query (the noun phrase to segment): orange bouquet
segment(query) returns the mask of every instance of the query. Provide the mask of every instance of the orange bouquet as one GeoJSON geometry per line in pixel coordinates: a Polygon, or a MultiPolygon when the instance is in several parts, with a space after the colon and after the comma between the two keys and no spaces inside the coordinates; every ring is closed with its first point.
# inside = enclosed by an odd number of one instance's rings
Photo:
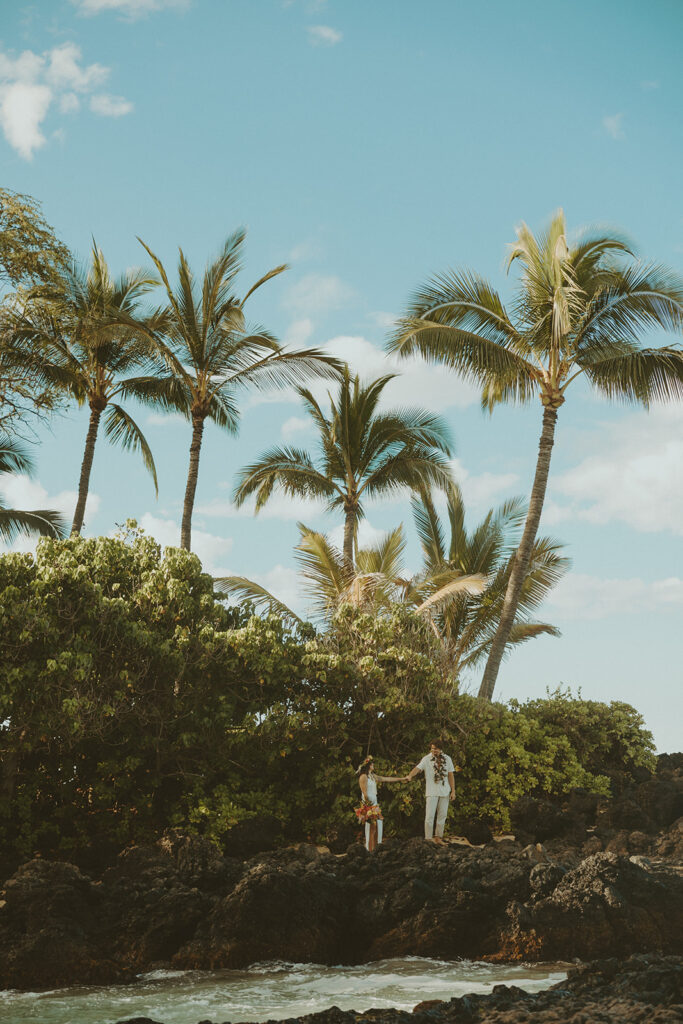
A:
{"type": "Polygon", "coordinates": [[[382,819],[382,814],[379,805],[363,802],[354,811],[360,824],[364,824],[382,819]]]}

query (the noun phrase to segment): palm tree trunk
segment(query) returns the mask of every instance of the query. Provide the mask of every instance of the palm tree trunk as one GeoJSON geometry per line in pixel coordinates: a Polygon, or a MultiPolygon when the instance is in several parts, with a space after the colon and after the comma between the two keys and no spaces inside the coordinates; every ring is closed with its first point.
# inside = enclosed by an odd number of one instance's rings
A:
{"type": "Polygon", "coordinates": [[[482,699],[492,700],[494,690],[500,666],[516,614],[524,580],[527,574],[542,512],[546,491],[558,409],[547,406],[544,411],[537,464],[524,530],[514,561],[504,600],[500,621],[493,639],[478,695],[482,699]]]}
{"type": "Polygon", "coordinates": [[[191,536],[192,516],[198,478],[199,463],[205,417],[201,415],[193,415],[192,419],[193,425],[192,439],[190,449],[190,461],[184,501],[181,529],[181,547],[187,550],[191,550],[191,536]]]}
{"type": "Polygon", "coordinates": [[[343,555],[345,566],[352,573],[354,566],[354,547],[355,533],[356,511],[352,508],[345,509],[345,518],[343,548],[343,555]]]}
{"type": "Polygon", "coordinates": [[[80,476],[78,498],[71,530],[72,534],[80,535],[83,525],[85,510],[89,489],[89,483],[100,419],[104,406],[98,403],[91,405],[91,412],[80,476]]]}

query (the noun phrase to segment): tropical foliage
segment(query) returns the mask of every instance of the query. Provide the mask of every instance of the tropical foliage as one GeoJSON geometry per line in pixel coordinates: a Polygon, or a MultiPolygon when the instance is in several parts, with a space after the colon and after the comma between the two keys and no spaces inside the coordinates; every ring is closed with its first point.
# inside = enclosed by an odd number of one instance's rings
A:
{"type": "MultiPolygon", "coordinates": [[[[351,769],[369,748],[386,774],[406,771],[426,748],[431,734],[442,732],[459,767],[456,804],[459,816],[483,816],[505,828],[510,803],[523,793],[562,793],[576,784],[607,793],[606,770],[652,764],[652,739],[636,713],[622,704],[611,707],[556,694],[546,703],[492,705],[454,692],[442,670],[433,635],[422,619],[403,606],[380,618],[345,605],[322,637],[309,628],[292,633],[276,618],[248,617],[222,606],[196,556],[177,548],[161,552],[154,540],[131,528],[118,538],[40,540],[36,557],[15,553],[0,557],[0,628],[5,654],[0,664],[0,846],[6,867],[33,854],[104,857],[114,854],[124,843],[152,838],[169,825],[201,831],[218,839],[236,822],[267,810],[281,820],[286,839],[353,840],[357,782],[351,769]]],[[[423,809],[419,788],[387,787],[385,816],[394,833],[416,832],[423,809]]]]}
{"type": "Polygon", "coordinates": [[[181,529],[181,546],[189,550],[191,545],[191,528],[205,420],[209,419],[230,433],[236,434],[239,422],[239,397],[248,389],[261,390],[297,385],[310,378],[337,376],[338,362],[317,349],[286,351],[269,332],[260,327],[248,328],[244,317],[244,304],[257,289],[287,269],[283,264],[267,272],[240,298],[235,292],[236,279],[242,263],[245,233],[238,230],[227,239],[219,255],[206,268],[199,286],[183,252],[179,250],[177,287],[173,288],[162,261],[142,242],[159,272],[168,300],[162,329],[149,334],[166,363],[167,373],[157,375],[154,394],[160,404],[183,412],[192,421],[192,438],[181,529]]]}
{"type": "Polygon", "coordinates": [[[490,410],[499,402],[526,402],[539,398],[544,411],[537,465],[525,525],[480,688],[480,696],[491,700],[500,664],[513,627],[542,512],[557,418],[570,383],[583,378],[604,397],[641,404],[683,398],[683,352],[679,346],[646,347],[641,340],[649,329],[679,332],[683,321],[683,281],[661,266],[640,263],[628,241],[613,233],[585,232],[574,244],[569,241],[563,211],[557,212],[546,231],[535,237],[524,223],[518,230],[516,242],[510,247],[508,266],[521,267],[520,285],[508,308],[489,282],[472,271],[447,271],[418,289],[389,343],[389,349],[403,356],[418,354],[444,365],[482,387],[482,404],[490,410]]]}
{"type": "Polygon", "coordinates": [[[327,416],[310,390],[300,388],[299,395],[318,432],[317,460],[304,450],[288,446],[271,448],[257,462],[240,471],[234,495],[235,503],[240,507],[249,496],[256,495],[256,513],[269,501],[277,485],[286,495],[323,500],[330,511],[341,510],[344,515],[343,557],[349,570],[353,567],[358,524],[365,514],[365,503],[368,499],[405,490],[447,486],[450,476],[447,458],[451,451],[449,431],[441,418],[422,409],[379,411],[383,390],[395,375],[388,375],[364,384],[345,367],[337,396],[328,395],[331,412],[327,416]]]}

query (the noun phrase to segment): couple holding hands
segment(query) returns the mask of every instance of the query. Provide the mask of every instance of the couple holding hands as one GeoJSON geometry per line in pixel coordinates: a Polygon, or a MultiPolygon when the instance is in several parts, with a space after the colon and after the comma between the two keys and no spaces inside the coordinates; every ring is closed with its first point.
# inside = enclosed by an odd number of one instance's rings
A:
{"type": "Polygon", "coordinates": [[[363,801],[355,812],[360,823],[365,824],[365,846],[370,852],[382,841],[383,821],[380,808],[377,803],[377,784],[381,782],[408,782],[422,772],[426,778],[425,839],[442,845],[444,829],[449,803],[454,800],[454,764],[450,757],[443,752],[441,739],[434,739],[430,745],[430,752],[404,777],[386,777],[375,774],[372,756],[367,756],[357,770],[363,801]]]}

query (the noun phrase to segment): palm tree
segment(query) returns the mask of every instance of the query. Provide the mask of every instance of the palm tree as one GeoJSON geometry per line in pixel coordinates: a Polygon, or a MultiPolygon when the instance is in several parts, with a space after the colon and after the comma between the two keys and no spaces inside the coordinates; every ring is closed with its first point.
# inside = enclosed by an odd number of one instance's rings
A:
{"type": "Polygon", "coordinates": [[[573,246],[568,245],[564,213],[558,210],[546,231],[536,238],[523,223],[510,250],[508,265],[521,265],[521,282],[509,310],[487,280],[472,272],[449,271],[433,279],[418,291],[388,344],[389,350],[405,356],[420,353],[429,360],[442,363],[482,386],[482,403],[489,410],[502,401],[527,402],[538,396],[544,409],[536,470],[524,528],[479,691],[481,698],[492,699],[499,668],[515,618],[543,507],[558,411],[564,402],[569,384],[583,376],[602,395],[647,406],[654,400],[672,400],[683,396],[683,352],[679,346],[645,347],[641,337],[648,328],[680,329],[683,318],[683,284],[673,273],[661,267],[639,263],[625,240],[614,234],[586,231],[573,246]]]}
{"type": "MultiPolygon", "coordinates": [[[[406,545],[402,525],[387,533],[377,544],[357,551],[355,563],[350,569],[344,555],[326,535],[315,531],[299,523],[300,541],[295,550],[295,559],[299,565],[304,588],[312,599],[313,616],[324,623],[329,621],[344,603],[365,611],[380,614],[405,598],[406,590],[411,589],[411,582],[405,579],[403,560],[406,545]]],[[[302,623],[300,617],[263,586],[245,577],[233,576],[214,579],[216,591],[237,599],[240,604],[248,604],[279,616],[292,625],[302,623]]],[[[411,602],[418,613],[430,613],[435,603],[462,594],[481,594],[485,581],[480,574],[466,575],[454,569],[449,575],[446,586],[438,593],[432,590],[425,601],[411,602]]]]}
{"type": "Polygon", "coordinates": [[[267,503],[277,483],[288,495],[325,499],[329,510],[341,509],[344,514],[343,556],[348,571],[353,572],[357,527],[364,514],[364,502],[373,497],[408,489],[446,487],[451,480],[447,457],[451,451],[450,433],[441,418],[420,409],[377,412],[382,393],[394,375],[388,375],[362,385],[358,376],[352,377],[346,366],[336,399],[329,395],[330,413],[327,417],[310,391],[300,388],[299,395],[319,431],[317,466],[308,452],[291,447],[276,447],[268,451],[255,463],[241,471],[233,499],[239,507],[252,494],[256,494],[256,513],[267,503]]]}
{"type": "MultiPolygon", "coordinates": [[[[65,535],[65,526],[61,513],[51,510],[40,510],[24,511],[7,508],[0,497],[0,539],[5,543],[11,543],[18,534],[28,536],[34,533],[58,539],[65,535]]],[[[33,470],[33,464],[26,451],[17,441],[7,436],[0,435],[0,474],[18,473],[31,474],[33,470]]]]}
{"type": "MultiPolygon", "coordinates": [[[[357,563],[350,570],[342,553],[325,534],[312,530],[299,522],[300,542],[295,548],[295,558],[300,567],[304,588],[313,600],[312,611],[315,618],[326,622],[342,604],[347,603],[363,609],[384,607],[391,603],[400,573],[405,543],[401,526],[390,532],[375,546],[357,551],[357,563]]],[[[255,609],[278,615],[291,625],[302,622],[299,616],[264,587],[246,577],[232,576],[214,579],[216,591],[237,599],[239,604],[252,604],[255,609]]]]}
{"type": "Polygon", "coordinates": [[[77,502],[71,532],[80,535],[83,524],[92,466],[101,418],[105,413],[105,435],[114,443],[120,443],[124,449],[139,450],[157,491],[156,470],[150,448],[141,430],[127,411],[113,399],[132,396],[150,402],[158,400],[155,374],[137,375],[144,364],[150,365],[149,344],[142,334],[161,325],[160,314],[140,315],[139,308],[140,299],[159,282],[143,270],[130,270],[113,280],[101,250],[93,245],[91,265],[87,271],[74,267],[62,271],[56,288],[40,292],[42,300],[30,305],[15,320],[13,334],[19,345],[28,353],[42,379],[59,387],[80,406],[89,404],[90,416],[80,474],[77,502]]]}
{"type": "MultiPolygon", "coordinates": [[[[414,521],[423,553],[423,567],[419,574],[406,584],[403,599],[430,615],[432,627],[445,649],[453,675],[459,675],[463,669],[473,668],[488,654],[495,634],[514,560],[514,555],[526,511],[524,503],[518,498],[510,499],[497,508],[489,510],[481,522],[470,531],[465,526],[465,509],[460,488],[453,483],[447,492],[445,523],[440,517],[430,496],[422,493],[411,500],[414,521]],[[448,593],[449,584],[455,573],[457,578],[484,578],[486,587],[479,592],[448,593]]],[[[561,546],[547,536],[535,540],[514,623],[507,642],[506,651],[541,634],[560,635],[554,626],[533,620],[530,616],[569,568],[570,561],[561,555],[561,546]]]]}
{"type": "Polygon", "coordinates": [[[237,432],[239,420],[237,400],[240,391],[297,385],[312,377],[337,377],[339,372],[339,362],[316,349],[288,352],[264,329],[246,330],[244,306],[248,298],[266,282],[287,269],[282,264],[262,276],[241,299],[232,292],[242,261],[245,231],[237,231],[228,238],[217,258],[206,267],[200,288],[183,254],[179,249],[178,284],[173,290],[162,262],[144,242],[140,241],[155,263],[166,290],[168,301],[164,331],[153,335],[156,345],[166,362],[168,374],[157,380],[159,398],[184,413],[192,421],[192,437],[181,529],[181,547],[190,550],[192,519],[205,421],[209,419],[232,434],[237,432]]]}
{"type": "MultiPolygon", "coordinates": [[[[440,644],[447,673],[454,678],[477,665],[488,652],[494,636],[526,510],[520,498],[511,499],[489,512],[471,532],[466,529],[464,505],[460,489],[453,483],[448,489],[445,522],[441,519],[430,496],[424,493],[411,499],[413,517],[423,552],[423,567],[415,576],[407,576],[404,564],[405,540],[401,526],[386,534],[377,544],[357,551],[355,564],[350,571],[342,554],[326,536],[299,523],[300,541],[294,551],[304,589],[312,600],[313,617],[326,624],[344,602],[376,615],[390,610],[397,603],[403,603],[427,620],[440,644]]],[[[541,634],[559,635],[555,626],[532,620],[530,616],[569,568],[569,560],[561,555],[559,543],[543,536],[536,539],[515,622],[508,641],[507,651],[541,634]]],[[[215,579],[216,591],[283,618],[292,625],[301,623],[300,617],[263,586],[242,576],[215,579]]]]}

